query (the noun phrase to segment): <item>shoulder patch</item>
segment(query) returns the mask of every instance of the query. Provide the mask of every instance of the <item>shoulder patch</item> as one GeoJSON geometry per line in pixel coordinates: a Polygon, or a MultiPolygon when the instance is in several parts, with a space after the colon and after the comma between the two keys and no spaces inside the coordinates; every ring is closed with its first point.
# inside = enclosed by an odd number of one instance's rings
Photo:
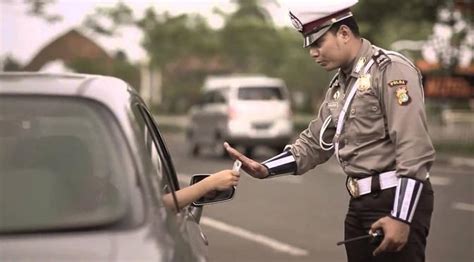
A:
{"type": "Polygon", "coordinates": [[[377,49],[377,50],[372,57],[377,65],[381,68],[383,68],[391,62],[391,60],[389,56],[383,51],[381,49],[377,49]]]}
{"type": "Polygon", "coordinates": [[[388,83],[389,87],[400,86],[406,86],[408,81],[406,80],[393,80],[388,83]]]}
{"type": "Polygon", "coordinates": [[[408,104],[411,100],[410,95],[409,97],[408,91],[406,86],[399,86],[396,91],[396,95],[398,102],[399,105],[404,105],[408,104]]]}

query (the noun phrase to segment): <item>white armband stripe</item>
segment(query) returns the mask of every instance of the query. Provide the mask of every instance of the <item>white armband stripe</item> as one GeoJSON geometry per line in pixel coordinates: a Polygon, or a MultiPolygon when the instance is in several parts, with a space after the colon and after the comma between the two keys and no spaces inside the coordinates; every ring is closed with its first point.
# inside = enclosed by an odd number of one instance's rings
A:
{"type": "Polygon", "coordinates": [[[399,183],[396,189],[394,203],[391,215],[396,218],[408,223],[412,221],[421,193],[423,187],[423,183],[417,180],[410,178],[406,177],[402,177],[399,179],[399,183]]]}
{"type": "Polygon", "coordinates": [[[404,220],[408,220],[407,218],[412,198],[412,194],[414,189],[414,182],[413,180],[409,180],[407,184],[405,192],[404,191],[403,201],[400,212],[399,218],[403,219],[404,220]]]}
{"type": "Polygon", "coordinates": [[[284,165],[295,161],[295,157],[294,159],[293,155],[292,155],[279,159],[265,163],[265,164],[268,168],[272,168],[278,166],[284,165]]]}
{"type": "MultiPolygon", "coordinates": [[[[392,215],[394,215],[398,213],[398,206],[400,205],[396,204],[399,202],[399,190],[396,190],[395,194],[394,207],[392,213],[392,215]]],[[[397,189],[400,188],[401,184],[401,179],[399,179],[398,182],[397,189]]]]}
{"type": "Polygon", "coordinates": [[[261,163],[264,164],[265,164],[269,162],[279,158],[282,157],[287,156],[288,154],[288,152],[283,152],[269,159],[264,161],[264,162],[261,163]]]}
{"type": "Polygon", "coordinates": [[[418,193],[417,191],[416,197],[414,201],[414,204],[412,205],[412,209],[410,213],[410,215],[408,221],[412,221],[415,211],[416,207],[415,209],[417,202],[418,204],[419,197],[420,197],[423,185],[421,183],[418,189],[418,193]]]}
{"type": "Polygon", "coordinates": [[[297,169],[297,166],[295,158],[291,152],[292,151],[286,151],[282,153],[263,162],[262,163],[268,170],[269,174],[268,177],[272,177],[278,175],[291,173],[295,173],[297,169]]]}

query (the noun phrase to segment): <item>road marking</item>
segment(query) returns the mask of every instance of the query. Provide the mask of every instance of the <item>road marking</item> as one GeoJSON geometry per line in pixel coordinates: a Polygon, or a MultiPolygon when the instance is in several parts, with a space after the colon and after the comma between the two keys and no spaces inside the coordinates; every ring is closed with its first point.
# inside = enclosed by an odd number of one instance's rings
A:
{"type": "MultiPolygon", "coordinates": [[[[222,222],[209,217],[202,217],[199,224],[205,225],[224,232],[243,238],[247,240],[252,241],[271,248],[277,251],[281,252],[286,253],[293,256],[306,256],[310,253],[306,250],[283,243],[279,241],[263,235],[249,231],[245,229],[222,222]]],[[[191,175],[182,174],[178,174],[178,179],[180,183],[185,184],[189,184],[190,179],[191,175]]]]}
{"type": "Polygon", "coordinates": [[[245,229],[239,227],[233,226],[223,222],[207,217],[202,217],[200,223],[202,224],[227,233],[238,236],[247,240],[252,241],[257,243],[271,248],[277,251],[281,252],[286,253],[293,256],[306,256],[310,253],[306,250],[283,243],[279,241],[263,235],[249,231],[245,229]]]}
{"type": "Polygon", "coordinates": [[[441,186],[445,186],[451,184],[451,178],[446,177],[434,176],[431,175],[429,179],[430,179],[432,185],[441,186]]]}
{"type": "Polygon", "coordinates": [[[474,205],[472,204],[464,203],[460,202],[456,202],[451,204],[453,209],[458,209],[458,210],[474,212],[474,205]]]}

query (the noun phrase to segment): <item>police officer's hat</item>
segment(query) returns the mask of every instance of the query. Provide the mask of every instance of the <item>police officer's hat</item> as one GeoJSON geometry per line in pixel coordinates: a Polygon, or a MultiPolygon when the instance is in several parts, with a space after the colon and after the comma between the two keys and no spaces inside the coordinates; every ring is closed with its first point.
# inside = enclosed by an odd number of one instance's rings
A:
{"type": "Polygon", "coordinates": [[[303,34],[304,40],[304,47],[308,47],[328,31],[332,24],[352,16],[350,8],[358,2],[358,0],[343,0],[321,1],[314,1],[294,0],[288,4],[290,17],[293,25],[297,30],[303,34]]]}

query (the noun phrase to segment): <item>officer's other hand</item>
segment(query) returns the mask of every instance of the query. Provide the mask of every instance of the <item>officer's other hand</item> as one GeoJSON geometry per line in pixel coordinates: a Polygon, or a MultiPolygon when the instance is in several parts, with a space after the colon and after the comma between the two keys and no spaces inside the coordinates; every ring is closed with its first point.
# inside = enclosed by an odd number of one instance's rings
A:
{"type": "Polygon", "coordinates": [[[409,234],[410,228],[408,224],[402,222],[387,216],[376,221],[371,227],[370,233],[375,231],[377,229],[382,229],[384,233],[384,237],[382,241],[378,247],[374,250],[373,255],[376,256],[383,252],[398,252],[404,247],[407,242],[409,234]]]}
{"type": "Polygon", "coordinates": [[[242,154],[234,148],[230,146],[227,142],[223,143],[225,148],[233,160],[240,160],[242,163],[242,169],[247,173],[252,176],[256,178],[264,178],[269,175],[268,174],[268,170],[261,164],[249,158],[242,154]]]}

